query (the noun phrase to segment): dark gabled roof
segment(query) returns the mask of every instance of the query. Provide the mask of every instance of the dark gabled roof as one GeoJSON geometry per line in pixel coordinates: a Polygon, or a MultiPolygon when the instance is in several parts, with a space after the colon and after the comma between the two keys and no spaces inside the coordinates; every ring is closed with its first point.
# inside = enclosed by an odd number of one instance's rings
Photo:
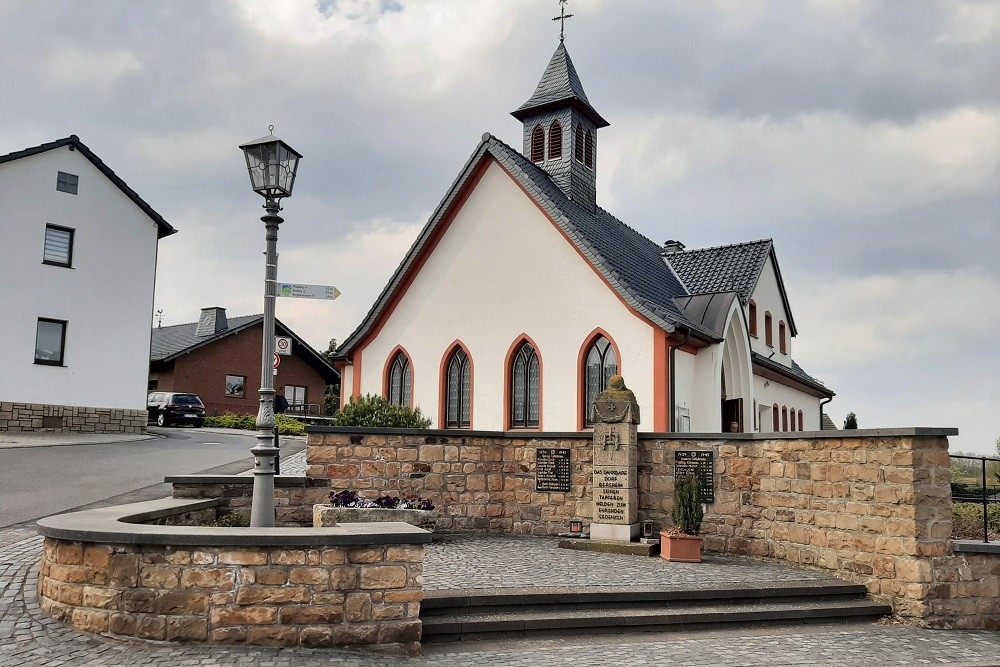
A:
{"type": "Polygon", "coordinates": [[[670,253],[664,255],[690,294],[697,294],[734,291],[738,293],[742,303],[746,304],[752,296],[758,282],[767,259],[771,259],[776,273],[781,299],[787,316],[791,335],[796,336],[797,332],[771,239],[764,239],[756,241],[670,253]]]}
{"type": "Polygon", "coordinates": [[[52,150],[68,146],[72,149],[78,150],[158,225],[158,239],[173,234],[178,231],[164,220],[162,216],[158,213],[133,190],[75,135],[51,142],[0,156],[0,164],[39,154],[52,150]]]}
{"type": "Polygon", "coordinates": [[[688,319],[673,300],[677,297],[687,296],[687,292],[661,256],[661,248],[601,208],[591,212],[569,199],[545,172],[513,148],[487,133],[425,226],[390,280],[362,322],[338,349],[338,356],[346,357],[372,330],[428,244],[484,158],[494,158],[523,187],[628,305],[666,331],[673,332],[678,325],[690,329],[694,335],[712,342],[721,340],[720,334],[688,319]]]}
{"type": "MultiPolygon", "coordinates": [[[[152,328],[150,361],[166,363],[214,342],[262,323],[263,314],[227,318],[228,328],[209,336],[196,336],[198,322],[162,327],[152,328]]],[[[330,383],[340,374],[332,368],[326,358],[306,343],[280,321],[275,320],[276,333],[292,337],[296,344],[292,351],[304,350],[302,357],[330,383]]]]}
{"type": "Polygon", "coordinates": [[[545,112],[554,108],[568,104],[578,109],[599,128],[610,125],[591,105],[583,89],[582,83],[564,44],[560,42],[530,99],[510,115],[522,121],[529,116],[545,112]]]}
{"type": "Polygon", "coordinates": [[[677,297],[673,299],[689,321],[701,324],[705,329],[716,332],[720,335],[724,335],[724,331],[732,304],[739,298],[736,292],[721,292],[709,294],[698,294],[689,296],[677,297]]]}
{"type": "Polygon", "coordinates": [[[774,361],[756,352],[751,352],[751,359],[752,363],[771,370],[797,381],[818,391],[829,397],[837,395],[824,385],[824,384],[807,373],[793,359],[789,367],[774,361]]]}

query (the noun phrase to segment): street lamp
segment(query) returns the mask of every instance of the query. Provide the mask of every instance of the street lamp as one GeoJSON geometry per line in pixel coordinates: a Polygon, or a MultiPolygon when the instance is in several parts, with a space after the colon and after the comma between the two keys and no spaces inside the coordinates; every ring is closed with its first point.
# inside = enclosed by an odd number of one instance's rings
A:
{"type": "Polygon", "coordinates": [[[281,210],[279,199],[291,196],[300,154],[275,136],[269,135],[242,145],[240,149],[244,152],[253,190],[265,198],[266,215],[260,217],[266,228],[266,263],[264,293],[264,308],[260,397],[260,405],[256,422],[258,443],[250,450],[254,457],[254,480],[250,522],[253,527],[275,526],[274,487],[275,460],[278,450],[274,445],[274,431],[276,424],[274,409],[273,362],[275,351],[275,308],[277,272],[277,244],[278,227],[284,219],[277,214],[281,210]]]}

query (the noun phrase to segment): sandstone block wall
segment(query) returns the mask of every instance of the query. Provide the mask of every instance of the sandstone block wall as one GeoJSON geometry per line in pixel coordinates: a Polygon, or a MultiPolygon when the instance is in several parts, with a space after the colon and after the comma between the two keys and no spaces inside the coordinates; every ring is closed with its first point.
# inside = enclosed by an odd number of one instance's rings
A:
{"type": "Polygon", "coordinates": [[[145,433],[147,422],[147,411],[140,410],[100,408],[9,402],[0,402],[0,431],[47,431],[85,433],[115,433],[138,434],[145,433]]]}
{"type": "MultiPolygon", "coordinates": [[[[326,480],[297,478],[293,481],[287,481],[280,476],[275,479],[275,526],[313,526],[313,505],[329,502],[330,483],[326,480]]],[[[207,476],[213,481],[195,481],[193,476],[183,476],[179,482],[167,477],[173,486],[172,496],[176,498],[199,499],[220,499],[219,513],[241,512],[249,517],[253,488],[253,476],[231,476],[231,481],[219,481],[218,476],[207,476]]]]}
{"type": "Polygon", "coordinates": [[[414,651],[422,635],[419,617],[424,546],[402,545],[316,548],[159,547],[144,545],[112,545],[83,543],[46,538],[41,566],[40,593],[42,608],[53,617],[88,632],[166,641],[207,641],[261,645],[313,647],[380,644],[414,651]]]}

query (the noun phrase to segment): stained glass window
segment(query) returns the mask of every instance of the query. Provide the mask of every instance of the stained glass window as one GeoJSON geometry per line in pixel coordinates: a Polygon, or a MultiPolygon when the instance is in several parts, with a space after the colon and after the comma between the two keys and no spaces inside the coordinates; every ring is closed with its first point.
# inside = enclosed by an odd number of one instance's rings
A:
{"type": "Polygon", "coordinates": [[[593,343],[588,351],[585,362],[585,422],[588,426],[593,424],[592,417],[592,406],[598,395],[607,388],[609,379],[618,373],[618,361],[613,347],[604,336],[599,336],[593,343]]]}
{"type": "Polygon", "coordinates": [[[447,369],[446,403],[446,428],[461,428],[470,426],[470,399],[471,377],[469,360],[464,350],[458,347],[450,358],[447,369]]]}
{"type": "Polygon", "coordinates": [[[518,350],[513,363],[511,377],[512,386],[511,419],[511,427],[535,427],[539,426],[540,388],[540,368],[537,354],[533,346],[525,341],[518,350]]]}

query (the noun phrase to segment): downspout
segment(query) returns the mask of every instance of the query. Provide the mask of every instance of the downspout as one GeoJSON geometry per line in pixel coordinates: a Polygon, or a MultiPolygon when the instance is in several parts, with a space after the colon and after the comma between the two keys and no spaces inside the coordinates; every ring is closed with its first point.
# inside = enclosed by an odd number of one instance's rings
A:
{"type": "Polygon", "coordinates": [[[819,430],[821,431],[823,430],[823,426],[824,406],[833,400],[833,396],[828,398],[820,402],[819,430]]]}
{"type": "Polygon", "coordinates": [[[676,396],[675,392],[676,386],[675,354],[677,348],[687,344],[689,342],[691,333],[690,328],[686,328],[684,340],[679,344],[670,347],[669,354],[669,371],[670,375],[669,382],[670,407],[669,422],[669,432],[673,433],[676,432],[676,396]]]}

